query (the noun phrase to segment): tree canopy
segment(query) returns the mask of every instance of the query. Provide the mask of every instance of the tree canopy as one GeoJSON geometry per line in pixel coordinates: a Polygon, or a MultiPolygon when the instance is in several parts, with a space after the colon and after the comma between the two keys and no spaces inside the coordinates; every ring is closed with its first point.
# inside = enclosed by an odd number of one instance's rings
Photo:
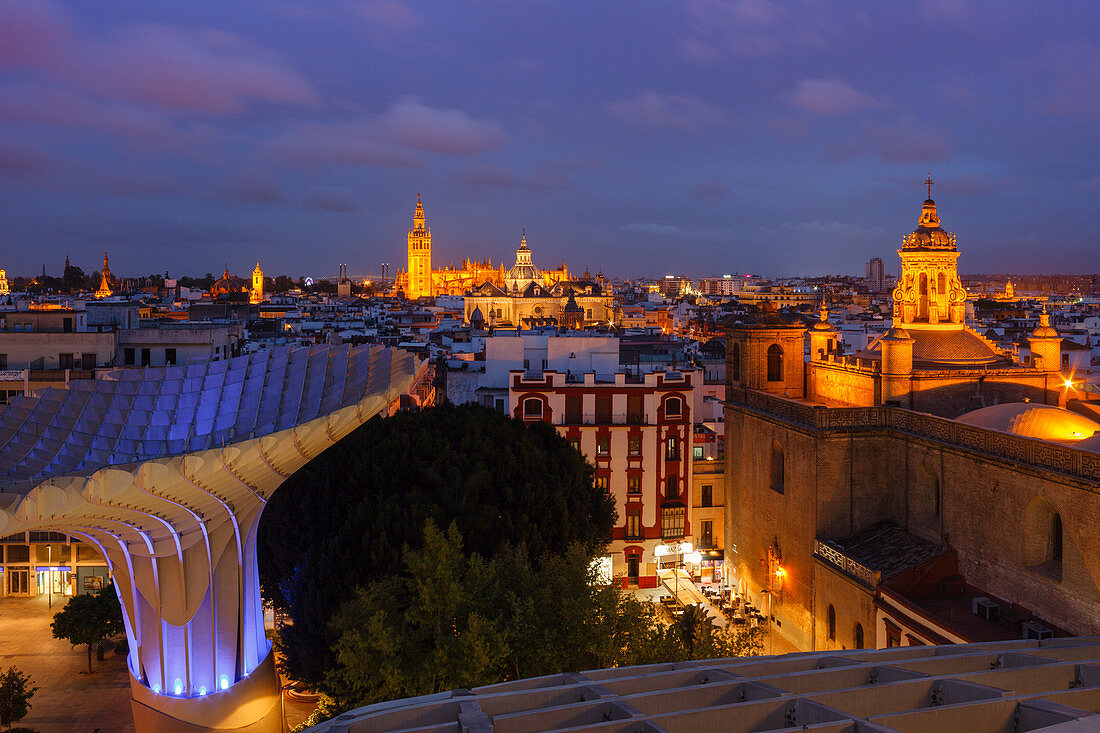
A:
{"type": "Polygon", "coordinates": [[[404,552],[403,573],[377,581],[345,603],[334,620],[336,660],[325,679],[325,688],[343,709],[376,702],[541,675],[606,667],[745,655],[761,651],[762,629],[719,628],[700,606],[689,607],[671,626],[660,620],[653,604],[641,602],[613,585],[599,584],[590,555],[578,546],[533,568],[523,548],[504,545],[492,559],[466,555],[455,524],[444,533],[428,520],[422,547],[404,552]]]}
{"type": "Polygon", "coordinates": [[[402,572],[403,547],[420,548],[426,520],[447,528],[453,523],[462,540],[463,552],[493,559],[505,545],[519,549],[536,569],[549,558],[565,556],[575,544],[590,556],[609,537],[615,514],[613,501],[593,483],[593,470],[578,452],[550,426],[540,423],[528,426],[484,407],[446,405],[369,421],[294,474],[271,498],[260,521],[257,548],[263,594],[293,621],[280,632],[287,672],[295,679],[323,688],[326,672],[336,664],[331,648],[340,632],[330,624],[341,605],[356,595],[356,590],[402,572]]]}
{"type": "Polygon", "coordinates": [[[0,674],[0,726],[5,728],[23,719],[29,712],[31,707],[29,700],[39,688],[31,685],[32,679],[14,666],[0,674]]]}
{"type": "Polygon", "coordinates": [[[108,637],[123,633],[125,629],[119,602],[113,584],[94,594],[76,595],[69,599],[64,608],[55,615],[51,625],[52,634],[55,638],[69,641],[73,645],[88,644],[88,672],[92,674],[92,646],[101,642],[108,637]]]}

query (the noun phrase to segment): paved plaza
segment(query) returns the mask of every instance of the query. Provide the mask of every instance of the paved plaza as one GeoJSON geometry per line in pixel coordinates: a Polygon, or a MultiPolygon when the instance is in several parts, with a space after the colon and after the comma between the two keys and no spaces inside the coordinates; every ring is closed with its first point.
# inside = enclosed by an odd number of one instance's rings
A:
{"type": "Polygon", "coordinates": [[[52,611],[47,607],[48,599],[44,595],[33,597],[0,597],[0,668],[15,666],[30,676],[39,689],[31,700],[31,713],[19,724],[46,733],[127,733],[134,731],[125,656],[108,651],[102,663],[93,656],[93,675],[87,675],[87,646],[72,647],[69,643],[52,638],[50,627],[53,615],[63,607],[67,599],[55,597],[52,611]]]}

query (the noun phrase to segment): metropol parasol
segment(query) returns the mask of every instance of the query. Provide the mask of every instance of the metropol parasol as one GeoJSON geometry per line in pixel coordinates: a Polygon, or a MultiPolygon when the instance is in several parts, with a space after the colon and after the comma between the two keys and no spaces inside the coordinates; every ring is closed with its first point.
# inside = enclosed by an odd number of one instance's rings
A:
{"type": "Polygon", "coordinates": [[[269,497],[296,470],[376,414],[389,414],[424,374],[425,365],[410,353],[373,345],[270,349],[227,360],[187,366],[118,370],[100,379],[74,382],[66,389],[47,389],[0,408],[0,535],[29,530],[60,530],[96,546],[108,560],[123,609],[136,731],[242,730],[259,733],[284,730],[279,684],[270,643],[265,637],[256,560],[256,536],[260,515],[269,497]]]}

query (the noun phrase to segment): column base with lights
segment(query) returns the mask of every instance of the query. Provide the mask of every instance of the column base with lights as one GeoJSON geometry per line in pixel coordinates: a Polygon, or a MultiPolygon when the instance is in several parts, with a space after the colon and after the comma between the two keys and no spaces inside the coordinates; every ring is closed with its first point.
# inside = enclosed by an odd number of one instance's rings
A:
{"type": "Polygon", "coordinates": [[[270,652],[260,665],[247,676],[231,686],[196,697],[182,697],[154,692],[130,675],[133,716],[136,730],[163,733],[191,733],[231,731],[235,733],[283,733],[286,729],[279,678],[275,671],[274,652],[270,652]]]}

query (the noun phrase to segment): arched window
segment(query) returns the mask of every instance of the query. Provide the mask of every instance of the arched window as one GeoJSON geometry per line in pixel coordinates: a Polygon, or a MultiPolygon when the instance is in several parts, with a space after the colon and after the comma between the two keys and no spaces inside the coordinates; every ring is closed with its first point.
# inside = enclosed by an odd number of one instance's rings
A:
{"type": "Polygon", "coordinates": [[[827,628],[828,640],[834,642],[836,641],[836,615],[835,608],[830,604],[827,611],[827,628]]]}
{"type": "Polygon", "coordinates": [[[854,637],[854,648],[859,649],[864,649],[864,631],[861,624],[857,623],[855,626],[854,637]]]}
{"type": "Polygon", "coordinates": [[[773,440],[771,451],[770,474],[770,488],[780,493],[784,493],[784,482],[785,476],[783,447],[777,441],[773,440]]]}
{"type": "Polygon", "coordinates": [[[773,344],[768,348],[767,355],[767,381],[772,382],[776,382],[783,381],[783,349],[777,344],[773,344]]]}
{"type": "Polygon", "coordinates": [[[730,353],[729,364],[730,378],[734,381],[740,381],[741,363],[740,365],[741,355],[740,344],[734,343],[731,348],[730,353]]]}
{"type": "Polygon", "coordinates": [[[918,309],[917,318],[924,321],[928,320],[929,290],[929,283],[927,273],[921,273],[919,278],[918,309]]]}
{"type": "Polygon", "coordinates": [[[678,397],[671,397],[665,400],[665,417],[680,417],[682,413],[682,400],[678,397]]]}
{"type": "Polygon", "coordinates": [[[1058,562],[1062,562],[1063,558],[1063,525],[1059,514],[1055,513],[1052,519],[1051,526],[1051,560],[1058,562]]]}
{"type": "Polygon", "coordinates": [[[541,400],[537,398],[528,398],[524,400],[523,413],[525,417],[535,417],[542,416],[543,412],[543,404],[541,400]]]}

